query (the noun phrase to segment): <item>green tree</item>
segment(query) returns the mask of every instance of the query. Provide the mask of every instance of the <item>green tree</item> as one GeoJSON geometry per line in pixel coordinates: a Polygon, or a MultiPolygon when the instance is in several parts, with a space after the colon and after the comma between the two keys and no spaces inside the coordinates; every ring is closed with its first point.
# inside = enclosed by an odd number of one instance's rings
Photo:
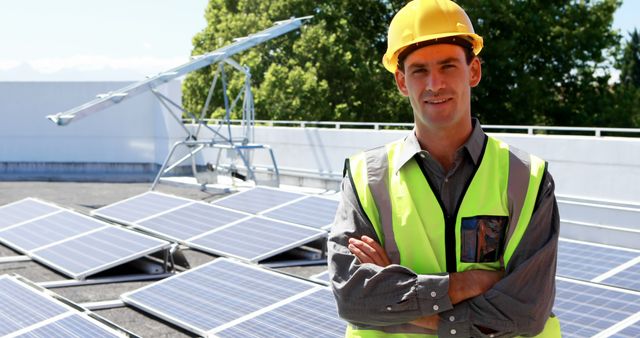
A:
{"type": "MultiPolygon", "coordinates": [[[[297,32],[292,32],[251,49],[235,57],[236,61],[251,68],[257,119],[380,121],[401,121],[411,117],[410,110],[396,93],[392,77],[380,66],[380,59],[386,47],[386,25],[392,14],[400,8],[400,1],[372,0],[349,1],[333,0],[318,2],[302,0],[278,0],[264,1],[242,0],[211,0],[206,9],[205,15],[208,26],[194,37],[194,55],[206,53],[230,43],[234,37],[242,36],[271,26],[272,22],[295,16],[314,15],[313,19],[297,32]]],[[[191,74],[185,79],[183,103],[189,111],[201,111],[215,68],[210,67],[191,74]]],[[[231,91],[236,91],[241,85],[241,79],[233,78],[230,85],[231,91]]],[[[218,118],[224,111],[218,108],[207,114],[218,118]]],[[[218,98],[216,107],[222,106],[218,98]]]]}
{"type": "Polygon", "coordinates": [[[591,125],[597,123],[601,105],[595,97],[607,91],[610,67],[607,62],[618,42],[618,34],[612,29],[613,13],[620,4],[620,0],[584,1],[548,1],[542,0],[520,1],[494,1],[460,0],[460,4],[474,21],[475,30],[485,38],[485,47],[481,55],[483,62],[483,78],[481,84],[474,91],[472,111],[485,123],[518,124],[591,125]]]}
{"type": "Polygon", "coordinates": [[[619,63],[619,68],[621,72],[620,77],[620,82],[624,85],[630,85],[640,89],[640,36],[637,29],[634,29],[634,31],[629,33],[629,40],[626,44],[622,57],[619,63]]]}
{"type": "MultiPolygon", "coordinates": [[[[406,99],[399,95],[392,77],[383,67],[380,60],[386,49],[386,31],[391,18],[407,1],[401,0],[333,0],[319,1],[297,0],[210,0],[205,16],[209,25],[195,36],[193,54],[203,54],[230,43],[234,37],[243,36],[270,26],[272,22],[294,16],[315,15],[300,31],[290,33],[245,52],[234,59],[251,68],[257,119],[373,121],[412,122],[411,109],[406,99]]],[[[483,81],[473,92],[472,112],[486,124],[601,125],[621,120],[623,108],[613,112],[617,95],[609,84],[610,57],[619,45],[619,34],[611,28],[614,13],[621,0],[529,0],[458,0],[472,19],[477,32],[485,38],[485,48],[481,54],[483,61],[483,81]]],[[[184,104],[191,112],[201,110],[214,69],[204,69],[188,76],[184,84],[184,104]]],[[[241,87],[241,79],[232,79],[230,87],[236,90],[241,87]]],[[[207,114],[221,116],[219,108],[207,114]]]]}

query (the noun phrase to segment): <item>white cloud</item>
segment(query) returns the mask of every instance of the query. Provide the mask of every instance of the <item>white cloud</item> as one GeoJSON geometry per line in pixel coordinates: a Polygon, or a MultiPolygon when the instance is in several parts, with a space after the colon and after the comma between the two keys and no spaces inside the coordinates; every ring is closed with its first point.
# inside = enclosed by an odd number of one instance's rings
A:
{"type": "Polygon", "coordinates": [[[4,71],[19,67],[19,66],[23,63],[17,60],[5,59],[4,59],[0,59],[0,71],[4,71]]]}
{"type": "Polygon", "coordinates": [[[167,70],[184,63],[188,61],[187,57],[160,58],[152,57],[133,57],[117,58],[98,55],[74,55],[74,56],[62,58],[43,58],[26,61],[35,71],[47,74],[54,73],[66,70],[91,71],[110,69],[117,70],[132,70],[139,73],[152,74],[167,70]]]}

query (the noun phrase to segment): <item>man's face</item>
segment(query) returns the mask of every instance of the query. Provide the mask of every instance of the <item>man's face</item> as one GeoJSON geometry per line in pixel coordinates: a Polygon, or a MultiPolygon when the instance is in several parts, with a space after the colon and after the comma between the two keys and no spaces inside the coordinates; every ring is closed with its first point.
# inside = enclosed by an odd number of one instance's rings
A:
{"type": "Polygon", "coordinates": [[[448,44],[435,44],[417,50],[408,55],[404,62],[404,70],[396,70],[395,77],[398,88],[403,95],[409,97],[413,109],[416,124],[420,124],[428,129],[445,129],[455,127],[470,116],[470,90],[480,82],[481,74],[481,67],[478,59],[474,58],[471,64],[467,64],[464,50],[460,46],[448,44]]]}

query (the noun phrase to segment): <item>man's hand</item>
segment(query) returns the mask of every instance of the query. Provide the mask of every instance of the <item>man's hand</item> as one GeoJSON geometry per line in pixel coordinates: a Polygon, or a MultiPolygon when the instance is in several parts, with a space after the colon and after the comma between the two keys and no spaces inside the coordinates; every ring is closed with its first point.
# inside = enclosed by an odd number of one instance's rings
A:
{"type": "Polygon", "coordinates": [[[482,294],[491,288],[504,277],[504,271],[471,270],[461,272],[449,273],[449,288],[448,293],[451,300],[452,304],[456,304],[467,299],[475,297],[482,294]]]}
{"type": "Polygon", "coordinates": [[[381,267],[385,267],[391,264],[391,263],[384,249],[373,239],[367,236],[362,236],[360,239],[350,238],[348,247],[351,252],[359,259],[360,263],[371,263],[381,267]]]}

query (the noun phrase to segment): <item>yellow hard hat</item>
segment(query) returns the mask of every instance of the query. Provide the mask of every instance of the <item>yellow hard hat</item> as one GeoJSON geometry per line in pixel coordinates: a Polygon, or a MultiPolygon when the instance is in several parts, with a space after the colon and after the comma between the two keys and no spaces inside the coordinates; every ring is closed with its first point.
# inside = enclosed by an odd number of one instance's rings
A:
{"type": "Polygon", "coordinates": [[[459,5],[449,0],[413,0],[400,10],[391,21],[388,32],[388,47],[382,61],[386,69],[394,73],[398,64],[398,55],[409,46],[425,42],[466,44],[471,47],[475,55],[479,54],[483,46],[483,39],[475,33],[469,17],[459,5]]]}

